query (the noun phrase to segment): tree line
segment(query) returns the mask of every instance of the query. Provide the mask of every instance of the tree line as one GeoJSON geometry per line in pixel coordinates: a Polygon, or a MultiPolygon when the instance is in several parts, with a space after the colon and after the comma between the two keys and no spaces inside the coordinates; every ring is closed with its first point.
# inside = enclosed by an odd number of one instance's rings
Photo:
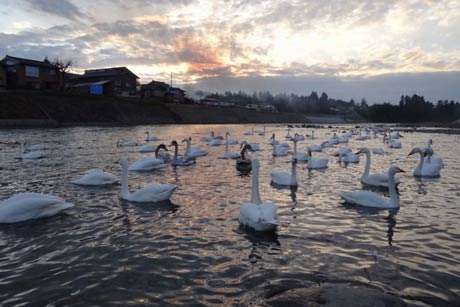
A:
{"type": "Polygon", "coordinates": [[[220,101],[230,102],[242,106],[249,104],[264,104],[273,105],[279,112],[290,112],[313,113],[342,115],[348,117],[359,116],[370,121],[395,123],[402,122],[412,123],[423,122],[450,122],[460,118],[460,103],[452,100],[440,100],[435,104],[425,100],[425,98],[416,94],[410,96],[406,95],[402,95],[398,105],[387,102],[379,104],[374,104],[369,106],[364,97],[358,104],[352,99],[348,101],[330,98],[324,91],[321,95],[314,91],[309,95],[284,94],[286,93],[273,95],[268,91],[255,92],[251,95],[241,91],[235,92],[227,91],[223,93],[205,93],[199,90],[195,94],[202,97],[214,98],[220,101]]]}

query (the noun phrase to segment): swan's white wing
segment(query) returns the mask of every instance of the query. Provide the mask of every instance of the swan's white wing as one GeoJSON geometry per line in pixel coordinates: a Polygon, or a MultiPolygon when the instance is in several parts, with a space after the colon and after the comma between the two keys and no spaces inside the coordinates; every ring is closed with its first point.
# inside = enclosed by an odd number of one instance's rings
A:
{"type": "Polygon", "coordinates": [[[85,175],[78,179],[73,181],[71,181],[71,183],[79,185],[102,185],[111,184],[115,183],[118,179],[115,175],[108,173],[100,171],[95,171],[85,175]]]}
{"type": "Polygon", "coordinates": [[[291,179],[292,177],[290,173],[284,172],[272,172],[270,175],[272,180],[275,184],[282,185],[291,185],[291,179]]]}
{"type": "Polygon", "coordinates": [[[51,195],[36,193],[20,193],[0,203],[0,223],[13,223],[23,221],[30,219],[37,219],[52,216],[66,209],[74,206],[73,204],[64,202],[66,201],[59,197],[51,195]]]}
{"type": "MultiPolygon", "coordinates": [[[[388,187],[389,179],[389,174],[387,173],[375,173],[363,178],[363,183],[382,187],[388,187]]],[[[399,184],[400,182],[400,178],[395,176],[394,181],[395,179],[395,184],[399,184]]]]}
{"type": "Polygon", "coordinates": [[[297,152],[297,153],[294,158],[298,160],[299,161],[307,161],[309,158],[308,154],[301,152],[297,152]]]}
{"type": "Polygon", "coordinates": [[[392,207],[387,199],[376,193],[368,191],[354,191],[350,192],[339,192],[337,193],[340,197],[344,199],[346,203],[354,204],[360,206],[380,208],[392,208],[392,207]]]}
{"type": "Polygon", "coordinates": [[[163,160],[154,158],[146,157],[145,157],[136,161],[129,166],[128,170],[130,171],[149,170],[154,169],[154,168],[159,166],[159,165],[163,164],[163,160]]]}
{"type": "Polygon", "coordinates": [[[130,200],[136,202],[157,202],[161,201],[168,200],[174,191],[179,186],[170,184],[153,184],[155,185],[150,185],[142,188],[138,190],[130,195],[130,200]]]}

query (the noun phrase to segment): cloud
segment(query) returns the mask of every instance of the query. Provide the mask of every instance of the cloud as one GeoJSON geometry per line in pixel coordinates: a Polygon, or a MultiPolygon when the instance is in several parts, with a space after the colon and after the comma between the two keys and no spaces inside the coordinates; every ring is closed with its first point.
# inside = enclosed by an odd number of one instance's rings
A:
{"type": "Polygon", "coordinates": [[[75,5],[69,0],[23,0],[28,3],[32,9],[44,12],[49,14],[68,19],[73,19],[73,20],[81,18],[85,18],[89,17],[85,14],[75,5]]]}

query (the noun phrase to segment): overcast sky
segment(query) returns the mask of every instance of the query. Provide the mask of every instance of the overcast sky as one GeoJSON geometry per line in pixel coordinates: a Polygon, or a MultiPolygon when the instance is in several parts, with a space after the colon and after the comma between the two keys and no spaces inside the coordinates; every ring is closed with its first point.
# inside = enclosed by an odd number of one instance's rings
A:
{"type": "Polygon", "coordinates": [[[243,90],[250,92],[262,90],[302,94],[326,91],[330,97],[359,100],[364,96],[369,102],[398,101],[402,94],[418,93],[430,100],[449,99],[460,101],[460,0],[341,0],[329,1],[307,0],[170,0],[0,0],[0,56],[9,55],[37,59],[61,57],[73,59],[75,72],[81,72],[85,69],[115,66],[126,66],[148,83],[152,79],[169,82],[170,72],[174,73],[174,82],[188,89],[201,89],[210,91],[243,90]]]}

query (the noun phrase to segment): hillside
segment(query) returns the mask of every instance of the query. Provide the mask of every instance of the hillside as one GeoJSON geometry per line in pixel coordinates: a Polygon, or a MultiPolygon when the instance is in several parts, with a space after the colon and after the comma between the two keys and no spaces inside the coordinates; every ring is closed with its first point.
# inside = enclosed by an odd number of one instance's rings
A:
{"type": "Polygon", "coordinates": [[[165,103],[159,100],[131,98],[105,97],[82,95],[72,95],[65,93],[47,92],[8,92],[0,94],[0,126],[35,126],[50,125],[54,126],[69,125],[105,124],[110,125],[163,124],[224,123],[281,123],[285,122],[302,123],[307,122],[304,115],[292,113],[275,113],[261,112],[239,108],[224,108],[196,105],[182,105],[165,103]]]}

